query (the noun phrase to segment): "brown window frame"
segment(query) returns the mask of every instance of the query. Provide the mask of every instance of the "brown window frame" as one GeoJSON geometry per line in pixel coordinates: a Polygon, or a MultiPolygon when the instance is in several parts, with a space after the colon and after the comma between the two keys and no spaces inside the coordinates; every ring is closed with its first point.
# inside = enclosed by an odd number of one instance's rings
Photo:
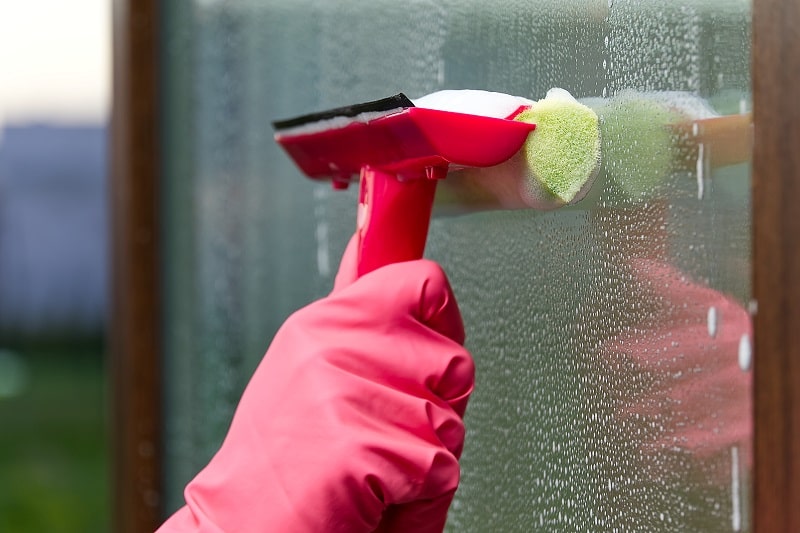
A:
{"type": "Polygon", "coordinates": [[[800,531],[800,214],[800,99],[800,3],[795,0],[754,0],[752,26],[753,37],[752,58],[754,141],[752,180],[753,251],[753,296],[757,306],[754,321],[754,491],[753,511],[754,529],[758,532],[777,532],[800,531]]]}
{"type": "Polygon", "coordinates": [[[154,531],[162,519],[161,492],[161,434],[162,420],[161,387],[161,323],[159,193],[160,180],[159,121],[159,2],[155,0],[115,0],[113,4],[113,102],[111,122],[111,161],[110,197],[112,229],[111,314],[109,340],[111,358],[109,367],[112,398],[112,530],[121,533],[154,531]]]}
{"type": "MultiPolygon", "coordinates": [[[[113,406],[114,507],[113,530],[121,533],[154,531],[162,520],[161,495],[161,323],[159,195],[160,177],[159,129],[159,3],[155,0],[115,0],[114,5],[114,79],[113,84],[111,198],[112,220],[112,311],[110,335],[113,406]]],[[[800,3],[795,0],[753,0],[752,57],[754,139],[752,183],[753,255],[753,293],[757,309],[754,319],[754,436],[753,525],[756,532],[800,531],[800,239],[800,99],[800,3]]]]}

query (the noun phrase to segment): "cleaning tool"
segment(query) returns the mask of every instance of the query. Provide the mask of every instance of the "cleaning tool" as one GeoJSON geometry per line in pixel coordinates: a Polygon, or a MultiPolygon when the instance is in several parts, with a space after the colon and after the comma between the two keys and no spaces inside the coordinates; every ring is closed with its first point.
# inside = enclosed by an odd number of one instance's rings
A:
{"type": "Polygon", "coordinates": [[[516,208],[553,209],[581,201],[591,187],[600,168],[600,140],[597,114],[590,108],[578,102],[566,90],[555,88],[549,91],[544,99],[534,102],[526,99],[493,92],[466,90],[441,91],[416,100],[415,104],[451,110],[464,109],[473,113],[534,123],[538,126],[528,137],[523,148],[501,164],[487,168],[468,168],[453,175],[437,201],[440,211],[447,212],[449,205],[456,211],[474,207],[512,209],[516,208]]]}
{"type": "Polygon", "coordinates": [[[402,94],[380,100],[330,110],[275,122],[275,138],[305,174],[313,179],[330,179],[335,188],[346,188],[356,174],[360,175],[359,207],[357,229],[359,242],[358,275],[363,275],[387,264],[420,258],[423,254],[437,182],[451,173],[466,173],[468,181],[480,181],[504,197],[508,207],[528,207],[551,209],[579,201],[591,186],[600,166],[600,134],[597,114],[561,89],[552,89],[544,99],[535,102],[524,98],[487,91],[442,91],[412,101],[402,94]]]}
{"type": "MultiPolygon", "coordinates": [[[[645,92],[625,90],[610,98],[592,97],[578,100],[599,116],[602,164],[597,180],[592,185],[591,192],[580,204],[582,208],[594,209],[601,200],[606,206],[639,204],[656,198],[665,192],[663,186],[671,176],[691,175],[696,178],[698,198],[704,195],[704,184],[714,169],[748,162],[751,156],[752,120],[742,95],[735,95],[724,102],[706,100],[692,93],[675,91],[645,92]]],[[[461,214],[491,209],[542,208],[532,197],[520,194],[518,189],[528,183],[520,180],[520,172],[510,167],[528,164],[520,153],[493,169],[468,169],[450,175],[438,188],[434,211],[439,214],[461,214]]],[[[544,131],[544,122],[538,122],[537,135],[544,131]]],[[[563,163],[569,153],[551,160],[563,163]]]]}

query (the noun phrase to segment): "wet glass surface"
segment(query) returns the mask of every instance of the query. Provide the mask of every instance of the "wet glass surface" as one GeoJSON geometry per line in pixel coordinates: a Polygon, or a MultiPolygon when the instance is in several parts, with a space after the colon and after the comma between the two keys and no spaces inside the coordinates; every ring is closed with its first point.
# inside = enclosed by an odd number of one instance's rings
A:
{"type": "Polygon", "coordinates": [[[751,455],[750,372],[749,63],[749,1],[562,1],[270,2],[197,1],[170,2],[166,29],[165,168],[166,288],[167,508],[179,506],[183,486],[219,446],[240,393],[278,326],[293,310],[329,291],[340,253],[355,224],[355,191],[339,192],[305,179],[272,140],[271,120],[404,92],[413,98],[444,88],[486,89],[539,100],[552,87],[563,87],[601,116],[603,167],[589,195],[575,206],[547,212],[448,204],[442,196],[430,232],[427,255],[444,265],[459,299],[477,369],[477,387],[468,411],[462,482],[447,525],[451,531],[696,530],[748,530],[751,455]]]}

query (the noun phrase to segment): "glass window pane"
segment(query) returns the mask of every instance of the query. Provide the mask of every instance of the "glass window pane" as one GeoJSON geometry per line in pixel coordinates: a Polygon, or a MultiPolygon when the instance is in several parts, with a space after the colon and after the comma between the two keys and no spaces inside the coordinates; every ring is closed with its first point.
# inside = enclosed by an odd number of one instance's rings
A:
{"type": "MultiPolygon", "coordinates": [[[[450,531],[612,530],[749,530],[749,483],[751,463],[750,376],[749,54],[751,2],[743,0],[371,1],[326,2],[321,0],[238,2],[174,0],[168,4],[164,55],[165,67],[166,395],[167,400],[166,457],[168,511],[180,506],[182,486],[205,464],[222,440],[238,397],[275,331],[290,312],[329,291],[341,251],[355,224],[355,191],[341,192],[305,179],[272,140],[271,120],[404,92],[413,98],[444,88],[485,89],[539,99],[552,87],[563,87],[598,112],[602,120],[603,168],[588,197],[576,205],[553,211],[482,209],[438,200],[426,253],[447,270],[464,313],[469,347],[477,362],[477,387],[468,411],[462,482],[448,522],[450,531]]],[[[439,191],[458,184],[453,174],[439,191]]]]}

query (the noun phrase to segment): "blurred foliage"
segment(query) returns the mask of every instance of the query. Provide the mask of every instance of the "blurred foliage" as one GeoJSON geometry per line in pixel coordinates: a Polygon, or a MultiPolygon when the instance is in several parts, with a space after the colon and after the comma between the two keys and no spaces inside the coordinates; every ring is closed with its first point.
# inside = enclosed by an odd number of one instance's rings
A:
{"type": "Polygon", "coordinates": [[[108,530],[110,500],[108,463],[107,396],[102,345],[98,343],[65,344],[51,343],[23,344],[12,348],[2,347],[6,358],[15,358],[24,371],[24,382],[14,395],[0,396],[0,531],[20,533],[31,532],[99,532],[108,530]]]}

